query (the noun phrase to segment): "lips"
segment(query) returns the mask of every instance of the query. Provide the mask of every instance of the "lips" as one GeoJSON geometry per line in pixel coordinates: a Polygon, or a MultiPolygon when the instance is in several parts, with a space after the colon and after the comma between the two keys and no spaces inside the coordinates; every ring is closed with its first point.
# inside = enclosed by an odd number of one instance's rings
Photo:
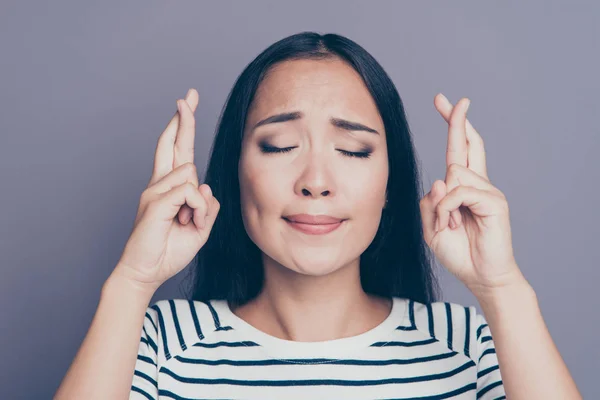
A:
{"type": "Polygon", "coordinates": [[[285,220],[295,229],[306,234],[315,235],[325,234],[333,231],[340,227],[340,226],[346,220],[326,215],[317,215],[300,214],[296,215],[292,215],[282,218],[285,220]]]}
{"type": "Polygon", "coordinates": [[[286,216],[283,218],[289,221],[304,224],[317,225],[338,224],[340,222],[344,219],[326,215],[294,214],[296,215],[292,215],[286,216]]]}

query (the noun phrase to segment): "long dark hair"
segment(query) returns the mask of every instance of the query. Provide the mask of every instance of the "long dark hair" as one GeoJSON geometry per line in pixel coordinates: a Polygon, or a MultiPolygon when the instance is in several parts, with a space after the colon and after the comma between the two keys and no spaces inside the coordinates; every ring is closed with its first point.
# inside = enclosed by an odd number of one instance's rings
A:
{"type": "Polygon", "coordinates": [[[261,251],[249,237],[242,222],[238,168],[243,132],[249,108],[259,85],[273,65],[287,60],[310,59],[318,60],[336,58],[345,61],[359,73],[375,102],[384,123],[388,151],[389,171],[387,186],[387,204],[384,209],[377,233],[370,245],[360,256],[360,277],[363,290],[367,293],[388,298],[392,296],[404,297],[423,303],[437,302],[439,287],[434,270],[434,256],[424,240],[419,203],[423,193],[417,159],[402,101],[392,81],[377,61],[364,49],[352,40],[337,34],[320,34],[313,32],[303,32],[281,39],[263,51],[245,68],[236,81],[227,99],[219,119],[204,182],[210,186],[221,207],[209,238],[189,267],[191,277],[186,281],[192,284],[188,299],[206,301],[213,299],[225,299],[235,307],[242,305],[256,297],[262,289],[264,275],[261,251]]]}

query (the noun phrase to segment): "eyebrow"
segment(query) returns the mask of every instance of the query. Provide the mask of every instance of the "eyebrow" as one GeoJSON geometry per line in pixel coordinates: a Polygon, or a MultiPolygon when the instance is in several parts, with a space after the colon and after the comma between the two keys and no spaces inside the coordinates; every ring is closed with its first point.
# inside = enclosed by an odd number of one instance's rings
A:
{"type": "MultiPolygon", "coordinates": [[[[289,112],[277,114],[266,118],[256,123],[252,129],[252,131],[261,126],[272,123],[276,123],[296,120],[301,118],[305,115],[301,112],[298,111],[294,112],[289,112]]],[[[330,118],[330,123],[335,126],[342,129],[349,131],[364,131],[380,135],[378,131],[362,124],[338,118],[334,118],[330,118]]]]}

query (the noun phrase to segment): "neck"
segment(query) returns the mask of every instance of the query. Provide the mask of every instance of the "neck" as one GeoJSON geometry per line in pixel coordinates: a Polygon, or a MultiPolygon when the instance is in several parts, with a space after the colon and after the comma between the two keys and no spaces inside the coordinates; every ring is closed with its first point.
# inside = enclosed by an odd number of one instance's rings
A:
{"type": "Polygon", "coordinates": [[[261,292],[256,298],[232,311],[238,316],[256,328],[270,335],[286,340],[305,342],[326,341],[355,336],[373,329],[387,318],[391,309],[391,300],[365,293],[361,287],[358,259],[356,261],[329,274],[319,276],[302,274],[272,262],[265,262],[265,281],[261,292]]]}

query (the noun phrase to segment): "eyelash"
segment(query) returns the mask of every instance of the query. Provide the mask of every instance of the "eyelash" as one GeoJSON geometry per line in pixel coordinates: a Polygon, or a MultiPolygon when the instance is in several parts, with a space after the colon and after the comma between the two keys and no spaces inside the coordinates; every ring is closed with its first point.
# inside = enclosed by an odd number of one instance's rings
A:
{"type": "MultiPolygon", "coordinates": [[[[260,145],[262,153],[285,153],[290,151],[296,147],[279,148],[272,146],[260,145]]],[[[348,157],[355,158],[369,158],[371,154],[371,151],[354,152],[350,152],[342,150],[338,150],[343,154],[348,157]]]]}

